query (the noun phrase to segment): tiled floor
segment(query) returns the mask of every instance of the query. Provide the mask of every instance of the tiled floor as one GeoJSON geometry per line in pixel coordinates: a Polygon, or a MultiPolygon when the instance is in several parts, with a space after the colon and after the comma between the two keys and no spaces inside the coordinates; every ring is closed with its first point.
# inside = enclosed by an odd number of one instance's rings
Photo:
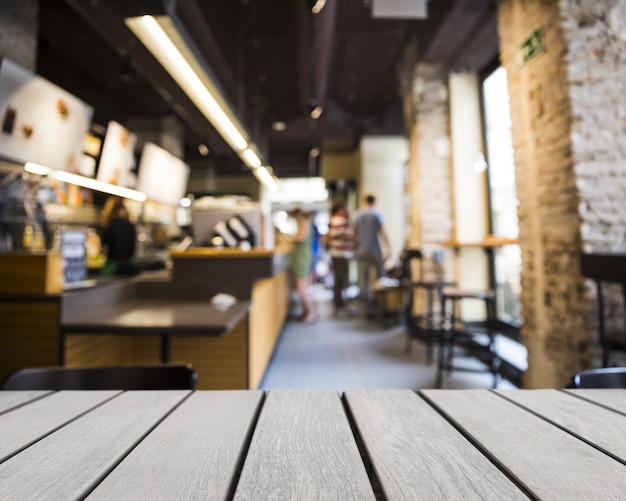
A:
{"type": "MultiPolygon", "coordinates": [[[[315,296],[318,321],[310,326],[288,320],[260,389],[335,389],[340,391],[354,389],[412,389],[433,388],[435,383],[436,365],[426,363],[426,349],[421,343],[413,342],[411,352],[406,352],[406,336],[404,326],[383,327],[380,322],[368,320],[359,315],[351,318],[333,318],[330,294],[325,289],[316,289],[315,296]]],[[[492,375],[454,372],[444,379],[444,388],[490,388],[492,384],[492,375]]],[[[502,381],[498,388],[516,388],[507,381],[502,381]]]]}

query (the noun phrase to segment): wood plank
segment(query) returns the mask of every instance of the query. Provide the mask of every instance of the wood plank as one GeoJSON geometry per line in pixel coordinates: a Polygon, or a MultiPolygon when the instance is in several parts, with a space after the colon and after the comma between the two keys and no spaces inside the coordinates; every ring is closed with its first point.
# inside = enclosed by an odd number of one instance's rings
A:
{"type": "Polygon", "coordinates": [[[0,259],[0,276],[4,277],[0,283],[0,294],[34,294],[41,293],[52,294],[61,292],[63,276],[62,259],[59,251],[39,251],[33,252],[18,251],[14,252],[3,252],[0,259]]]}
{"type": "Polygon", "coordinates": [[[57,331],[59,312],[59,301],[28,301],[12,302],[0,300],[0,381],[13,372],[26,367],[56,365],[57,331]]]}
{"type": "Polygon", "coordinates": [[[257,281],[253,286],[249,318],[249,364],[248,387],[254,389],[258,387],[261,382],[273,353],[278,339],[281,333],[288,312],[289,294],[288,274],[285,270],[275,276],[257,281]]]}
{"type": "Polygon", "coordinates": [[[172,362],[190,362],[198,373],[197,390],[237,390],[248,389],[248,361],[247,352],[248,342],[247,317],[244,317],[237,326],[224,336],[214,337],[176,336],[171,338],[171,356],[172,362]]]}
{"type": "Polygon", "coordinates": [[[526,495],[450,424],[423,400],[410,390],[379,390],[375,391],[347,391],[344,395],[382,488],[387,499],[527,499],[526,495]]]}
{"type": "Polygon", "coordinates": [[[87,499],[188,499],[227,499],[232,495],[233,479],[241,466],[242,452],[247,446],[263,396],[261,391],[208,391],[195,393],[160,424],[95,490],[87,499]]]}
{"type": "Polygon", "coordinates": [[[573,395],[593,402],[621,413],[626,414],[626,390],[622,389],[574,389],[565,391],[573,395]]]}
{"type": "Polygon", "coordinates": [[[185,390],[169,391],[138,391],[126,392],[56,431],[23,451],[0,464],[0,499],[76,499],[84,497],[146,434],[190,392],[185,390]]]}
{"type": "Polygon", "coordinates": [[[421,390],[420,394],[426,398],[483,448],[490,457],[538,499],[623,499],[626,488],[626,469],[624,465],[562,430],[488,390],[421,390]]]}
{"type": "Polygon", "coordinates": [[[271,391],[267,397],[246,458],[234,500],[267,500],[316,499],[361,500],[374,499],[374,494],[338,394],[329,390],[300,392],[292,391],[271,391]]]}
{"type": "Polygon", "coordinates": [[[8,411],[42,397],[52,392],[48,391],[41,391],[0,391],[0,414],[8,411]]]}
{"type": "Polygon", "coordinates": [[[45,398],[38,400],[0,416],[0,462],[11,456],[36,441],[119,393],[118,391],[70,391],[54,393],[45,398]]]}
{"type": "MultiPolygon", "coordinates": [[[[515,390],[503,390],[496,392],[506,398],[519,404],[592,444],[626,463],[626,416],[598,406],[593,403],[577,398],[565,392],[546,389],[520,392],[515,390]]],[[[624,390],[619,390],[625,394],[624,390]]]]}

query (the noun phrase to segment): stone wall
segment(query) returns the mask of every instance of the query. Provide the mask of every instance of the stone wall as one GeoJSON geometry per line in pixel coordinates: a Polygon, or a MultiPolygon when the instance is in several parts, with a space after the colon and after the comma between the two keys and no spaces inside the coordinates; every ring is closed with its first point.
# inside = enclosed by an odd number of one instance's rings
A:
{"type": "Polygon", "coordinates": [[[446,69],[441,65],[418,64],[415,68],[412,84],[408,97],[412,103],[405,109],[410,109],[412,114],[407,122],[411,124],[410,165],[408,187],[411,203],[409,244],[414,247],[422,247],[427,257],[424,261],[424,272],[428,273],[434,268],[430,258],[440,242],[451,239],[453,226],[450,139],[448,77],[446,69]]]}
{"type": "Polygon", "coordinates": [[[589,332],[586,326],[587,306],[584,281],[581,274],[579,260],[582,244],[580,234],[581,222],[578,210],[580,203],[576,181],[572,140],[573,115],[568,92],[566,58],[568,54],[568,45],[561,28],[559,5],[556,0],[498,0],[498,29],[500,40],[500,59],[508,74],[519,208],[519,243],[522,254],[522,340],[528,349],[528,369],[524,376],[524,387],[532,388],[564,386],[575,372],[589,365],[589,332]],[[524,64],[521,59],[520,45],[537,29],[542,29],[545,51],[524,64]]]}
{"type": "Polygon", "coordinates": [[[36,72],[39,0],[1,0],[0,5],[0,55],[5,55],[31,71],[36,72]]]}

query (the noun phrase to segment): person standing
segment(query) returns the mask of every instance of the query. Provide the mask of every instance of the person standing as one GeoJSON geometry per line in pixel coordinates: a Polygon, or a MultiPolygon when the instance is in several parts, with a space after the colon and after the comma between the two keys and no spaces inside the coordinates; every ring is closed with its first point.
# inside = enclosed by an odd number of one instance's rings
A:
{"type": "Polygon", "coordinates": [[[353,257],[353,245],[352,230],[349,223],[347,206],[344,202],[334,204],[332,209],[327,243],[333,274],[333,301],[335,314],[349,313],[345,299],[344,293],[349,285],[349,265],[350,261],[353,257]]]}
{"type": "Polygon", "coordinates": [[[372,283],[383,275],[383,253],[380,241],[389,249],[389,241],[385,229],[382,215],[375,206],[376,200],[375,195],[369,194],[364,198],[365,204],[358,212],[355,220],[354,231],[354,239],[358,270],[359,286],[362,300],[364,301],[368,318],[374,316],[374,297],[372,287],[372,283]]]}
{"type": "Polygon", "coordinates": [[[106,202],[102,214],[102,230],[101,241],[103,246],[106,250],[106,261],[104,266],[101,271],[101,275],[107,276],[118,275],[132,275],[137,273],[137,268],[134,261],[137,234],[134,226],[129,219],[128,212],[122,200],[115,197],[109,197],[106,202]]]}
{"type": "Polygon", "coordinates": [[[304,310],[304,314],[302,318],[302,322],[307,323],[312,323],[316,320],[313,308],[313,304],[309,292],[309,285],[312,274],[313,256],[313,248],[312,243],[313,235],[312,224],[308,214],[300,208],[296,208],[291,213],[297,224],[297,229],[292,241],[293,247],[291,253],[291,265],[295,280],[296,289],[304,310]]]}

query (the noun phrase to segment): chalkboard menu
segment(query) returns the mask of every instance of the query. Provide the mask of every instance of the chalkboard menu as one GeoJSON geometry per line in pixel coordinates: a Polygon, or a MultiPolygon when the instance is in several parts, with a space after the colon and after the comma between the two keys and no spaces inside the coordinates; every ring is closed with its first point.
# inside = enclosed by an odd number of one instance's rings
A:
{"type": "Polygon", "coordinates": [[[61,254],[63,261],[63,280],[64,284],[77,282],[85,280],[87,275],[86,252],[86,247],[85,247],[87,235],[85,231],[79,230],[62,230],[60,243],[61,249],[61,254]]]}

